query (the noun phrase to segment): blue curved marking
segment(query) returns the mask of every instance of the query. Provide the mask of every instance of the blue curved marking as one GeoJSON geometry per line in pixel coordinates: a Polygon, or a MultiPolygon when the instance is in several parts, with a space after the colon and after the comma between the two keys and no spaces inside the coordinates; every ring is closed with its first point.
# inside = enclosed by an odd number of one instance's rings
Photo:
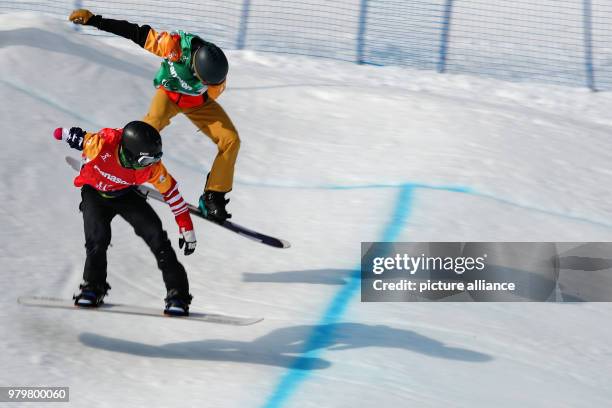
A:
{"type": "MultiPolygon", "coordinates": [[[[312,362],[318,358],[328,346],[332,345],[334,340],[334,324],[340,320],[346,311],[350,302],[360,288],[360,280],[361,270],[359,265],[353,272],[348,281],[336,294],[326,308],[320,320],[304,344],[304,352],[296,358],[289,370],[285,373],[264,405],[263,408],[279,408],[290,398],[304,381],[308,378],[312,362]]],[[[379,241],[391,242],[397,239],[407,223],[410,215],[414,188],[411,184],[401,185],[393,213],[382,234],[379,241]]]]}
{"type": "Polygon", "coordinates": [[[532,205],[520,203],[488,193],[472,190],[467,193],[474,196],[491,200],[510,206],[527,210],[544,214],[586,223],[605,228],[612,228],[612,223],[604,221],[590,219],[581,215],[561,212],[553,210],[550,210],[532,205]]]}
{"type": "MultiPolygon", "coordinates": [[[[576,214],[570,214],[536,207],[536,206],[519,203],[487,193],[477,191],[465,186],[441,185],[437,185],[421,183],[380,183],[356,185],[314,185],[294,184],[288,183],[282,184],[262,183],[238,180],[234,183],[248,186],[264,188],[316,189],[333,190],[369,189],[382,188],[400,188],[403,186],[410,186],[416,188],[439,190],[469,194],[480,197],[490,199],[508,205],[545,214],[579,221],[606,228],[612,228],[612,223],[604,221],[595,220],[576,214]]],[[[105,127],[96,123],[85,116],[65,107],[58,102],[40,93],[19,84],[14,81],[9,82],[0,78],[0,83],[19,91],[60,111],[72,116],[80,121],[90,124],[99,129],[105,127]]],[[[185,162],[174,157],[170,154],[165,154],[165,158],[198,173],[202,173],[202,167],[185,162]]]]}
{"type": "Polygon", "coordinates": [[[30,97],[40,102],[42,102],[53,108],[77,119],[80,121],[93,125],[101,129],[102,128],[86,117],[78,113],[71,109],[65,107],[58,102],[43,94],[39,92],[35,92],[31,89],[16,83],[15,81],[9,82],[3,79],[0,79],[0,83],[1,83],[30,97]]]}

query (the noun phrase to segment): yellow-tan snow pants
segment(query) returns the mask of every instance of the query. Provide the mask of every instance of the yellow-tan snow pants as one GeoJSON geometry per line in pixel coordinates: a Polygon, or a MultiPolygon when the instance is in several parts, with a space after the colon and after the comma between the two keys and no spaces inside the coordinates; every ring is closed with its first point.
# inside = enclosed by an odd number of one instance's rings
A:
{"type": "Polygon", "coordinates": [[[176,103],[171,100],[163,89],[159,88],[153,98],[148,112],[143,120],[160,131],[168,125],[173,117],[179,113],[186,115],[194,125],[210,138],[218,147],[218,153],[212,165],[209,176],[204,189],[221,192],[227,192],[231,190],[233,185],[234,168],[240,146],[240,140],[237,132],[230,118],[219,104],[210,97],[202,105],[186,108],[182,108],[176,103]]]}

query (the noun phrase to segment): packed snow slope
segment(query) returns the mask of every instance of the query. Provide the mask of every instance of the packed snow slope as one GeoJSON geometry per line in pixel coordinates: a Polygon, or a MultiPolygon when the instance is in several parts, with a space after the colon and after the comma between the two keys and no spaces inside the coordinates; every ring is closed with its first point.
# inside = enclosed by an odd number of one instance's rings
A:
{"type": "MultiPolygon", "coordinates": [[[[70,149],[50,136],[56,126],[80,126],[88,130],[120,126],[145,114],[154,91],[151,80],[160,61],[126,40],[79,35],[64,21],[21,14],[0,15],[1,168],[0,180],[4,203],[1,207],[0,385],[70,386],[70,406],[81,407],[277,407],[590,407],[607,405],[612,398],[609,379],[612,374],[612,308],[607,304],[490,304],[442,303],[362,304],[352,276],[360,258],[360,242],[388,239],[402,241],[608,241],[612,239],[611,94],[575,89],[525,85],[395,68],[366,67],[317,59],[249,52],[228,52],[231,66],[227,92],[219,99],[241,132],[242,144],[229,208],[237,222],[291,240],[292,249],[277,250],[253,243],[210,224],[196,220],[198,247],[193,257],[180,256],[190,276],[194,310],[266,317],[263,322],[247,328],[131,316],[26,308],[15,303],[20,294],[70,297],[79,284],[84,258],[82,222],[78,208],[80,191],[72,186],[73,171],[63,162],[70,149]]],[[[162,307],[163,284],[151,253],[123,220],[115,219],[109,257],[110,301],[162,307]]],[[[177,117],[163,133],[166,163],[188,200],[196,201],[217,148],[185,118],[177,117]]],[[[175,243],[178,237],[172,214],[163,203],[153,203],[175,243]]]]}

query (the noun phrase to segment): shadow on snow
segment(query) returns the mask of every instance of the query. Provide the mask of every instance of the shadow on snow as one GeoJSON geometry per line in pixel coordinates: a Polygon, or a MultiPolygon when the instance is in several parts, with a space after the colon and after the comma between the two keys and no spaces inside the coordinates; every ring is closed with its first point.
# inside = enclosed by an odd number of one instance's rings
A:
{"type": "MultiPolygon", "coordinates": [[[[437,358],[470,362],[487,362],[493,358],[486,354],[458,347],[449,347],[441,342],[409,330],[398,329],[383,325],[369,325],[357,323],[338,323],[315,326],[305,325],[277,329],[252,341],[239,341],[215,339],[154,345],[104,336],[92,333],[83,333],[79,335],[79,341],[86,346],[98,349],[146,357],[173,359],[219,361],[228,361],[312,370],[329,368],[332,363],[324,359],[301,354],[323,349],[333,352],[337,351],[371,347],[401,349],[437,358]],[[309,345],[305,342],[313,332],[329,334],[324,342],[309,345]],[[295,364],[299,358],[299,365],[295,364]]],[[[395,359],[400,358],[398,353],[393,355],[395,359]]]]}

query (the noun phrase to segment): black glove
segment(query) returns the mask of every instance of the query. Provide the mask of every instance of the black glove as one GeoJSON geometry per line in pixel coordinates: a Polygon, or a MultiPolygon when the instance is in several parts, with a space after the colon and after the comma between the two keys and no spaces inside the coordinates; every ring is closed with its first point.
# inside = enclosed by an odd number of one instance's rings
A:
{"type": "Polygon", "coordinates": [[[68,135],[65,139],[71,148],[81,151],[83,150],[83,142],[86,132],[82,129],[78,127],[71,127],[68,135]]]}

